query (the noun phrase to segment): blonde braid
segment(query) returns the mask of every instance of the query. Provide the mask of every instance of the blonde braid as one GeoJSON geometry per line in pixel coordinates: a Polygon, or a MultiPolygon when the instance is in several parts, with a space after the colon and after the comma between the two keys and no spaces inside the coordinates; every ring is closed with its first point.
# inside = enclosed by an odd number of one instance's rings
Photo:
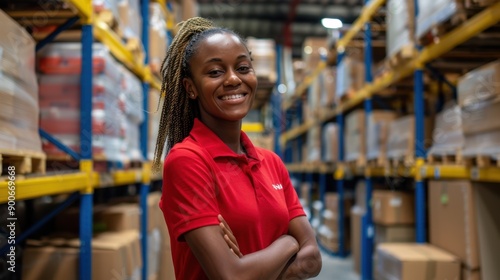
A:
{"type": "Polygon", "coordinates": [[[158,136],[155,149],[153,165],[153,171],[156,173],[161,171],[161,158],[165,147],[167,154],[173,146],[188,136],[194,122],[194,118],[199,115],[197,102],[189,99],[187,94],[183,85],[183,78],[190,75],[188,67],[186,64],[186,48],[190,45],[196,44],[192,40],[194,36],[215,27],[212,22],[204,18],[196,17],[183,22],[179,23],[179,30],[167,52],[167,54],[161,66],[161,72],[163,79],[161,89],[162,94],[165,98],[163,103],[159,128],[158,136]]]}

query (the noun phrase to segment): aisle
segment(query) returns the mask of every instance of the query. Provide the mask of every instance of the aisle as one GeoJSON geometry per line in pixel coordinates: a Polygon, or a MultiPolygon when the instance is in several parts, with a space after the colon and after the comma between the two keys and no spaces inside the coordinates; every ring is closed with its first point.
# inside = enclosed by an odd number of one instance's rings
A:
{"type": "Polygon", "coordinates": [[[353,271],[352,265],[352,260],[349,258],[345,259],[337,258],[332,257],[322,253],[322,257],[323,263],[321,272],[318,277],[311,279],[322,280],[360,280],[359,276],[353,271]]]}

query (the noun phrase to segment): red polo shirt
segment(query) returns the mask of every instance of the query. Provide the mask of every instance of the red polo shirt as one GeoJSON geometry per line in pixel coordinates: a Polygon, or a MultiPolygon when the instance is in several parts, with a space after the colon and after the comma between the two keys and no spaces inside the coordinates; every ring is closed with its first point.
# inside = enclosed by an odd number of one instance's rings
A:
{"type": "Polygon", "coordinates": [[[189,135],[183,142],[176,144],[166,158],[164,166],[162,198],[160,204],[169,231],[176,279],[208,279],[183,237],[184,233],[203,226],[218,225],[217,215],[221,214],[229,225],[238,241],[242,254],[248,254],[265,248],[282,235],[287,233],[290,220],[298,216],[305,215],[294,189],[290,181],[288,172],[279,157],[274,153],[254,146],[245,133],[241,132],[241,141],[248,155],[239,155],[234,152],[207,127],[199,120],[195,119],[194,126],[189,135]]]}

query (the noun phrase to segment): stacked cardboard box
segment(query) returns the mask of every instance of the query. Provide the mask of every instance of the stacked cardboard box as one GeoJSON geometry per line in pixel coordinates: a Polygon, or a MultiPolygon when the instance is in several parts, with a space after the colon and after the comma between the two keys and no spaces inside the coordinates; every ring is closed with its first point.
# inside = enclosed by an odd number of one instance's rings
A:
{"type": "Polygon", "coordinates": [[[500,126],[497,120],[499,116],[500,100],[500,61],[496,61],[491,63],[470,72],[461,78],[457,87],[459,100],[462,112],[463,133],[465,134],[465,145],[463,153],[464,157],[473,157],[480,156],[491,157],[496,160],[500,159],[498,156],[500,153],[500,126]]]}
{"type": "Polygon", "coordinates": [[[389,124],[389,138],[387,144],[387,158],[390,159],[404,160],[404,164],[412,164],[415,153],[415,148],[422,149],[427,149],[432,143],[431,137],[433,129],[433,123],[430,118],[426,118],[424,124],[425,131],[424,132],[424,141],[421,143],[416,143],[415,128],[415,115],[409,115],[397,119],[389,124]]]}
{"type": "Polygon", "coordinates": [[[38,132],[39,124],[38,91],[38,86],[35,73],[35,42],[22,26],[19,25],[0,9],[0,23],[3,27],[0,31],[0,54],[2,58],[0,62],[0,128],[0,149],[33,151],[41,153],[41,140],[38,132]]]}
{"type": "Polygon", "coordinates": [[[354,269],[359,275],[361,272],[361,254],[362,232],[362,221],[366,211],[366,187],[364,181],[360,181],[356,184],[355,191],[355,203],[350,212],[351,216],[351,250],[353,262],[354,269]]]}
{"type": "Polygon", "coordinates": [[[401,280],[426,279],[460,279],[460,262],[456,257],[440,249],[428,244],[398,243],[388,243],[378,245],[376,252],[375,275],[375,280],[380,280],[397,279],[401,280]]]}
{"type": "Polygon", "coordinates": [[[375,240],[376,244],[392,242],[411,242],[415,240],[414,221],[414,199],[413,194],[399,191],[383,190],[375,190],[372,195],[373,209],[373,220],[375,224],[375,240]]]}
{"type": "MultiPolygon", "coordinates": [[[[428,195],[429,205],[429,237],[430,243],[457,256],[463,264],[464,271],[471,275],[475,274],[479,274],[480,263],[479,252],[479,243],[477,231],[476,208],[474,197],[473,184],[469,181],[431,181],[429,184],[429,191],[428,195]],[[450,232],[454,234],[447,234],[450,232]]],[[[474,279],[472,278],[461,277],[465,280],[474,279]]]]}
{"type": "MultiPolygon", "coordinates": [[[[92,279],[125,279],[132,280],[141,278],[141,247],[139,238],[140,226],[140,210],[138,205],[139,197],[127,197],[119,199],[113,199],[109,205],[95,205],[94,210],[94,230],[98,232],[92,240],[92,252],[93,264],[92,279]]],[[[79,208],[70,208],[57,216],[53,234],[40,240],[30,240],[27,248],[24,252],[23,267],[23,278],[30,279],[78,279],[79,240],[73,237],[78,235],[79,225],[79,208]]],[[[161,212],[158,206],[161,194],[156,192],[150,194],[147,199],[148,215],[148,279],[175,279],[174,275],[171,255],[169,234],[161,212]]]]}
{"type": "MultiPolygon", "coordinates": [[[[318,231],[319,238],[323,245],[332,251],[337,252],[339,248],[339,197],[337,193],[325,193],[325,199],[324,210],[321,216],[322,223],[318,231]]],[[[347,194],[344,196],[343,207],[343,217],[340,221],[344,222],[343,226],[344,230],[344,248],[350,248],[350,223],[349,214],[353,204],[352,195],[347,194]]]]}
{"type": "Polygon", "coordinates": [[[306,137],[307,137],[305,145],[303,147],[304,151],[303,152],[303,158],[305,162],[317,162],[321,161],[321,133],[322,133],[320,125],[316,125],[311,128],[307,133],[306,137]]]}
{"type": "MultiPolygon", "coordinates": [[[[149,142],[148,151],[148,160],[153,160],[156,146],[156,143],[158,135],[162,109],[164,98],[160,98],[160,92],[152,87],[149,92],[149,131],[148,138],[149,142]]],[[[164,154],[161,158],[164,159],[164,154]]]]}
{"type": "MultiPolygon", "coordinates": [[[[500,279],[500,267],[498,264],[498,260],[500,257],[500,239],[498,238],[500,235],[500,216],[498,211],[498,207],[500,204],[500,187],[498,183],[493,184],[483,183],[474,183],[473,185],[477,219],[479,246],[480,255],[481,279],[500,279]]],[[[473,274],[472,274],[472,276],[478,276],[473,274]]]]}
{"type": "Polygon", "coordinates": [[[369,123],[372,128],[367,129],[366,122],[366,113],[362,110],[356,110],[348,115],[346,119],[345,148],[345,157],[346,161],[356,161],[362,165],[366,164],[367,156],[367,132],[371,131],[370,136],[374,136],[374,141],[370,145],[371,150],[370,151],[372,156],[376,155],[378,157],[385,157],[384,152],[385,142],[387,138],[387,129],[378,129],[376,128],[385,127],[396,118],[396,114],[393,112],[376,110],[371,113],[369,123]]]}

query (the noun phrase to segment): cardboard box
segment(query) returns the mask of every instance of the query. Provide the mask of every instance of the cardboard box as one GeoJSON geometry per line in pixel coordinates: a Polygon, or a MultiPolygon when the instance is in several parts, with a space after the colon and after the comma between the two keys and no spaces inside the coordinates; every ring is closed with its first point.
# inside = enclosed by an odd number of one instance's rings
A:
{"type": "MultiPolygon", "coordinates": [[[[338,193],[329,192],[325,194],[325,209],[329,209],[336,215],[334,216],[338,216],[339,206],[339,202],[338,193]]],[[[353,204],[352,193],[351,196],[348,194],[344,194],[344,203],[343,211],[344,217],[348,217],[353,204]]]]}
{"type": "Polygon", "coordinates": [[[413,225],[390,225],[392,226],[375,225],[375,244],[388,243],[396,243],[415,242],[415,229],[413,225]]]}
{"type": "Polygon", "coordinates": [[[479,269],[473,270],[468,269],[464,267],[462,267],[462,275],[461,279],[464,280],[481,280],[481,272],[479,269]]]}
{"type": "Polygon", "coordinates": [[[413,194],[398,191],[380,190],[375,190],[372,197],[373,205],[373,221],[378,224],[385,225],[393,225],[414,224],[414,199],[413,194]]]}
{"type": "MultiPolygon", "coordinates": [[[[323,246],[330,250],[334,252],[338,252],[339,248],[339,245],[338,234],[337,234],[333,232],[324,225],[323,225],[318,228],[318,236],[319,240],[323,246]]],[[[344,238],[344,250],[349,250],[350,248],[350,235],[345,233],[344,238]]]]}
{"type": "Polygon", "coordinates": [[[337,162],[338,160],[338,139],[339,141],[338,129],[337,125],[334,123],[328,123],[324,126],[323,131],[323,139],[325,151],[324,152],[324,156],[323,160],[326,162],[337,162]]]}
{"type": "Polygon", "coordinates": [[[327,41],[325,37],[308,37],[304,40],[303,47],[303,60],[305,64],[305,68],[306,73],[312,72],[317,66],[321,60],[321,56],[326,57],[328,50],[327,45],[327,41]]]}
{"type": "MultiPolygon", "coordinates": [[[[338,218],[337,213],[332,211],[328,209],[325,209],[322,214],[322,218],[321,220],[323,224],[335,234],[337,235],[339,230],[339,222],[338,218]]],[[[350,232],[351,227],[350,223],[350,219],[346,217],[346,218],[343,219],[344,229],[345,234],[349,234],[350,232]]]]}
{"type": "Polygon", "coordinates": [[[457,86],[458,100],[461,107],[469,106],[476,103],[486,100],[499,95],[500,93],[500,60],[498,60],[473,70],[460,78],[457,86]]]}
{"type": "Polygon", "coordinates": [[[498,261],[500,258],[500,216],[499,212],[500,198],[500,188],[499,184],[474,183],[473,185],[477,217],[478,233],[480,249],[481,271],[482,279],[500,279],[500,266],[498,261]]]}
{"type": "MultiPolygon", "coordinates": [[[[138,233],[133,231],[127,231],[118,233],[107,233],[96,236],[92,241],[92,279],[99,280],[119,279],[122,280],[139,280],[141,275],[142,260],[138,233]]],[[[76,239],[72,240],[59,240],[58,243],[62,246],[25,247],[23,258],[23,279],[31,280],[40,279],[62,279],[67,280],[78,279],[79,264],[78,264],[80,249],[79,251],[80,241],[76,239]]],[[[47,243],[51,243],[50,239],[47,243]]]]}
{"type": "Polygon", "coordinates": [[[361,272],[361,253],[362,223],[362,219],[365,213],[365,209],[358,206],[354,206],[351,210],[351,250],[354,268],[354,269],[359,275],[361,272]]]}
{"type": "Polygon", "coordinates": [[[376,279],[383,280],[395,279],[402,280],[420,280],[424,279],[429,280],[459,279],[461,270],[459,260],[454,256],[440,249],[428,244],[400,243],[387,243],[378,245],[376,251],[377,257],[375,267],[376,273],[376,279]]]}
{"type": "Polygon", "coordinates": [[[94,217],[95,222],[103,224],[107,231],[117,231],[134,230],[138,232],[140,231],[140,210],[138,204],[123,203],[125,204],[121,204],[112,206],[106,208],[102,211],[96,213],[94,217]]]}
{"type": "Polygon", "coordinates": [[[474,104],[467,107],[463,109],[462,117],[463,127],[463,131],[465,135],[473,134],[477,134],[483,132],[498,130],[500,129],[500,122],[497,121],[500,117],[500,98],[496,98],[496,99],[474,104]]]}
{"type": "MultiPolygon", "coordinates": [[[[390,159],[403,159],[413,161],[415,152],[416,143],[415,128],[415,119],[414,115],[407,115],[391,122],[389,126],[389,138],[387,144],[387,157],[390,159]]],[[[427,117],[424,122],[424,139],[423,143],[418,143],[418,147],[428,148],[432,143],[433,119],[427,117]]],[[[405,162],[405,164],[413,164],[413,162],[405,162]]]]}
{"type": "Polygon", "coordinates": [[[468,181],[444,181],[430,181],[428,190],[429,224],[429,242],[434,245],[447,251],[459,257],[466,267],[470,269],[475,269],[479,268],[480,264],[476,217],[476,207],[474,199],[472,182],[468,181]]]}

